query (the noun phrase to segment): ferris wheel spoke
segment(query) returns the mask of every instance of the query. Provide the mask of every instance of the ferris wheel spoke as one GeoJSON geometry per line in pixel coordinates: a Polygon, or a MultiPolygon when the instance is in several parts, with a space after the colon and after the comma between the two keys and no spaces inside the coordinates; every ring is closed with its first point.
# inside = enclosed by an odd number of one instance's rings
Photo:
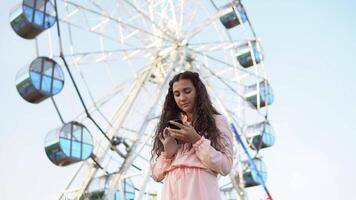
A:
{"type": "Polygon", "coordinates": [[[264,80],[265,78],[256,73],[253,73],[244,69],[240,68],[237,67],[231,64],[224,61],[213,56],[207,54],[201,51],[198,51],[194,49],[191,49],[191,51],[204,57],[208,58],[208,59],[213,61],[224,65],[228,67],[233,68],[249,75],[250,76],[254,77],[260,80],[264,80]]]}
{"type": "Polygon", "coordinates": [[[179,32],[178,25],[178,21],[177,17],[176,10],[173,0],[169,0],[169,6],[173,20],[177,27],[177,32],[179,32]]]}
{"type": "Polygon", "coordinates": [[[184,10],[186,1],[185,0],[181,0],[179,6],[179,19],[177,19],[178,21],[178,26],[180,31],[184,30],[183,29],[184,19],[184,10]]]}
{"type": "MultiPolygon", "coordinates": [[[[172,23],[172,19],[169,18],[168,13],[168,6],[166,2],[167,1],[162,0],[158,1],[149,1],[145,0],[149,13],[149,17],[147,13],[146,15],[145,22],[149,22],[152,27],[153,32],[158,33],[162,33],[167,36],[171,38],[175,41],[177,42],[177,41],[176,37],[179,32],[171,28],[173,23],[172,23]],[[154,21],[157,21],[161,24],[158,24],[154,21]]],[[[174,14],[174,6],[170,5],[170,9],[172,14],[174,14]]],[[[173,21],[174,23],[174,15],[173,17],[173,21]]]]}
{"type": "MultiPolygon", "coordinates": [[[[121,0],[124,2],[128,5],[134,9],[145,19],[151,23],[158,28],[157,30],[159,31],[168,38],[172,40],[172,41],[176,41],[175,37],[171,34],[173,33],[171,32],[164,27],[163,27],[151,18],[148,13],[147,13],[134,4],[128,0],[121,0]]],[[[161,18],[161,20],[166,20],[163,18],[161,18]]],[[[155,11],[158,13],[159,13],[159,11],[155,11]]],[[[152,5],[151,3],[150,5],[152,5]]]]}
{"type": "MultiPolygon", "coordinates": [[[[144,34],[163,40],[167,42],[175,42],[173,39],[168,37],[154,34],[141,28],[128,23],[109,15],[109,14],[100,13],[100,12],[93,9],[87,8],[81,5],[71,1],[63,0],[61,0],[65,3],[69,4],[73,6],[77,9],[79,10],[74,13],[72,12],[62,18],[66,20],[64,21],[69,21],[69,18],[74,17],[72,16],[80,11],[90,12],[89,13],[94,15],[96,15],[95,16],[103,18],[101,22],[98,23],[104,23],[103,21],[105,21],[105,23],[108,23],[109,21],[123,26],[124,27],[134,31],[137,30],[144,34]]],[[[89,30],[93,28],[94,27],[89,27],[89,30]]]]}
{"type": "Polygon", "coordinates": [[[240,40],[236,41],[215,41],[211,42],[193,43],[189,43],[189,47],[190,46],[196,51],[202,51],[202,50],[210,52],[212,51],[216,51],[233,49],[237,49],[237,47],[245,42],[245,40],[240,40]]]}
{"type": "Polygon", "coordinates": [[[86,27],[83,25],[79,23],[78,24],[73,21],[71,21],[68,19],[59,19],[59,21],[71,26],[72,26],[85,31],[90,32],[99,36],[101,36],[109,40],[116,42],[118,42],[117,38],[114,37],[109,35],[96,30],[92,30],[91,28],[87,27],[86,27]]]}
{"type": "Polygon", "coordinates": [[[192,3],[194,1],[184,1],[181,6],[181,10],[180,12],[182,16],[181,15],[179,24],[180,23],[182,34],[185,38],[189,39],[190,38],[186,36],[188,31],[189,30],[185,30],[184,27],[191,27],[198,12],[198,7],[194,6],[192,6],[188,3],[192,3]],[[189,12],[188,10],[189,8],[189,12]]]}
{"type": "MultiPolygon", "coordinates": [[[[227,69],[215,72],[203,63],[201,65],[206,72],[205,74],[207,75],[203,76],[204,79],[208,80],[213,77],[217,79],[215,80],[218,81],[222,83],[225,87],[226,88],[220,88],[220,90],[227,90],[226,94],[227,93],[232,93],[236,95],[238,97],[244,102],[252,108],[254,108],[254,107],[251,102],[247,101],[242,93],[238,92],[236,88],[237,87],[231,84],[233,84],[238,85],[244,87],[246,87],[246,85],[244,85],[235,81],[231,82],[227,81],[228,79],[222,75],[229,75],[231,74],[231,70],[227,69]]],[[[255,110],[257,114],[261,117],[265,117],[265,114],[260,110],[255,110]]]]}
{"type": "MultiPolygon", "coordinates": [[[[142,38],[136,36],[136,34],[140,31],[137,30],[132,32],[126,36],[120,35],[120,40],[121,42],[133,36],[135,36],[137,37],[136,38],[140,39],[142,38]]],[[[97,3],[95,1],[91,0],[90,1],[91,3],[103,13],[108,16],[112,16],[113,15],[109,13],[97,3]]],[[[95,30],[99,28],[104,24],[108,23],[110,20],[107,18],[104,19],[91,28],[91,30],[95,30]]],[[[129,21],[133,20],[137,17],[133,17],[133,19],[127,21],[129,21]]]]}
{"type": "MultiPolygon", "coordinates": [[[[92,99],[92,105],[89,105],[88,108],[88,112],[91,114],[97,111],[103,106],[107,103],[113,98],[121,92],[125,86],[125,81],[124,84],[119,86],[120,87],[115,87],[111,93],[106,95],[102,97],[96,101],[92,99]]],[[[84,118],[86,118],[86,114],[83,110],[83,112],[76,116],[74,119],[82,121],[84,118]]]]}
{"type": "MultiPolygon", "coordinates": [[[[152,48],[125,48],[121,49],[107,50],[99,51],[81,52],[68,54],[64,54],[65,57],[69,57],[84,56],[90,55],[105,54],[119,53],[126,52],[136,51],[139,50],[139,51],[146,50],[155,50],[158,48],[154,47],[150,47],[152,48]]],[[[59,57],[58,55],[57,57],[59,57]]]]}
{"type": "MultiPolygon", "coordinates": [[[[239,93],[231,84],[232,83],[227,82],[222,76],[217,74],[218,73],[213,72],[213,71],[203,64],[203,68],[209,72],[209,75],[206,77],[204,78],[213,77],[214,77],[224,85],[226,86],[229,91],[235,94],[248,105],[250,106],[248,107],[254,108],[254,104],[253,106],[252,103],[246,100],[243,94],[239,93]]],[[[260,110],[256,110],[254,111],[258,114],[257,115],[263,118],[265,117],[265,113],[264,113],[260,110]]]]}
{"type": "MultiPolygon", "coordinates": [[[[145,45],[145,41],[143,41],[141,36],[137,36],[137,33],[141,33],[138,30],[134,31],[133,31],[125,36],[123,34],[121,25],[119,25],[120,34],[119,35],[121,44],[122,43],[129,38],[135,35],[135,38],[141,41],[143,45],[144,43],[145,45]]],[[[132,22],[137,19],[142,15],[135,13],[134,15],[130,14],[131,17],[126,21],[127,23],[132,22]]],[[[91,1],[91,3],[100,10],[107,15],[108,15],[112,16],[104,10],[101,6],[92,0],[91,1]]],[[[147,23],[145,23],[145,26],[139,25],[135,25],[136,27],[140,27],[143,30],[145,30],[144,27],[148,27],[147,23]]],[[[117,12],[123,11],[123,9],[122,9],[117,12]]],[[[106,19],[102,21],[107,21],[106,19]]],[[[145,22],[147,21],[142,21],[145,22]]],[[[101,24],[100,22],[99,25],[101,24]]],[[[118,3],[116,4],[118,5],[118,3]]],[[[116,6],[118,7],[120,6],[116,6]]],[[[120,21],[122,21],[121,19],[120,21]]]]}
{"type": "MultiPolygon", "coordinates": [[[[152,52],[156,52],[159,48],[155,46],[155,42],[151,42],[153,43],[149,44],[144,48],[127,48],[111,50],[105,50],[86,52],[82,52],[66,54],[63,56],[67,58],[71,61],[69,61],[70,65],[81,65],[92,64],[96,63],[96,64],[104,62],[106,63],[120,60],[127,61],[130,67],[131,65],[132,67],[131,60],[138,59],[147,58],[151,56],[152,52]]],[[[54,55],[55,59],[56,57],[60,57],[60,55],[54,55]]],[[[169,47],[171,46],[167,46],[167,50],[169,47]]]]}
{"type": "MultiPolygon", "coordinates": [[[[125,36],[121,35],[122,36],[115,36],[107,34],[104,33],[96,29],[93,29],[88,27],[81,24],[78,24],[73,21],[72,21],[65,19],[60,19],[60,21],[68,25],[68,26],[72,26],[81,30],[83,30],[94,34],[98,36],[114,42],[120,44],[124,44],[129,47],[132,49],[144,49],[144,47],[137,47],[136,45],[128,43],[126,40],[127,40],[134,36],[138,40],[142,40],[141,38],[133,34],[138,32],[137,30],[125,36]]],[[[130,49],[129,48],[126,50],[130,51],[130,49]]]]}
{"type": "MultiPolygon", "coordinates": [[[[102,113],[100,109],[106,104],[108,103],[114,98],[118,95],[123,92],[124,89],[128,86],[130,82],[134,82],[139,80],[140,78],[140,74],[147,69],[141,69],[141,70],[137,72],[135,77],[127,79],[122,80],[121,82],[114,86],[112,90],[107,94],[101,97],[97,100],[95,100],[89,87],[85,84],[91,100],[92,104],[88,106],[88,110],[89,114],[93,113],[98,112],[99,114],[106,122],[111,128],[114,128],[112,124],[110,122],[102,113]]],[[[75,119],[80,121],[84,120],[85,117],[86,119],[86,113],[84,110],[83,112],[76,116],[75,119]]],[[[87,82],[85,78],[86,77],[81,77],[85,83],[87,82]]],[[[150,93],[150,95],[154,95],[152,94],[150,93]]]]}
{"type": "MultiPolygon", "coordinates": [[[[185,32],[187,36],[190,40],[196,35],[198,34],[212,24],[216,22],[220,15],[220,12],[218,11],[213,13],[207,8],[205,3],[200,0],[199,0],[195,2],[198,6],[195,6],[201,8],[200,11],[204,11],[205,15],[205,19],[201,22],[200,22],[192,28],[188,30],[185,31],[185,32]]],[[[190,27],[189,25],[188,27],[190,27]]]]}
{"type": "MultiPolygon", "coordinates": [[[[144,53],[148,54],[159,50],[160,49],[156,47],[152,47],[152,45],[150,45],[144,48],[126,48],[110,50],[91,51],[89,52],[79,52],[75,53],[65,54],[63,56],[71,60],[70,64],[75,64],[79,65],[91,63],[98,63],[103,62],[112,61],[120,59],[132,59],[135,55],[139,55],[144,53]],[[125,56],[121,56],[120,54],[125,54],[125,56]]],[[[59,56],[61,55],[55,55],[52,57],[57,58],[61,57],[59,56]]],[[[169,47],[168,45],[167,48],[169,47]]]]}
{"type": "Polygon", "coordinates": [[[191,42],[188,44],[193,45],[197,45],[195,46],[211,44],[212,45],[221,43],[225,44],[229,43],[233,43],[235,45],[239,45],[243,43],[247,42],[250,40],[240,39],[235,39],[237,40],[231,39],[233,40],[219,40],[221,41],[217,40],[204,42],[191,42]]]}
{"type": "Polygon", "coordinates": [[[186,32],[189,32],[189,34],[187,34],[187,37],[191,39],[196,35],[198,34],[211,24],[216,21],[216,20],[219,16],[219,14],[217,13],[212,16],[208,17],[203,23],[197,26],[193,29],[186,32]]]}

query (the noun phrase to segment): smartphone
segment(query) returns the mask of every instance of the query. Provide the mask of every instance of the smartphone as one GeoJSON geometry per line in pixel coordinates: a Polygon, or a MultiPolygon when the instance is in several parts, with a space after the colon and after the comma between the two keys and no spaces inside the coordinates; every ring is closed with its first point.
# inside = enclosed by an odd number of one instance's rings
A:
{"type": "MultiPolygon", "coordinates": [[[[179,127],[173,124],[171,124],[168,120],[168,124],[169,128],[174,129],[181,129],[179,127]]],[[[182,120],[178,119],[174,119],[176,120],[170,120],[181,124],[183,124],[182,120]]],[[[177,144],[181,144],[186,143],[184,141],[177,139],[176,140],[177,144]]]]}
{"type": "MultiPolygon", "coordinates": [[[[168,121],[168,124],[169,128],[174,129],[181,129],[179,127],[173,124],[168,121]]],[[[174,119],[176,120],[170,120],[181,124],[183,124],[182,120],[178,119],[174,119]]]]}

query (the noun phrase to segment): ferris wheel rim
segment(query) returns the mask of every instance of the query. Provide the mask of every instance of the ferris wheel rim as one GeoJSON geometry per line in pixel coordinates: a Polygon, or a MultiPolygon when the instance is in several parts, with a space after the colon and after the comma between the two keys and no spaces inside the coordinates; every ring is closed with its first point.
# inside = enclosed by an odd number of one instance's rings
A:
{"type": "MultiPolygon", "coordinates": [[[[114,39],[97,31],[103,24],[107,23],[105,20],[116,23],[152,38],[156,40],[164,40],[168,45],[165,46],[151,42],[152,47],[137,47],[135,43],[124,42],[125,47],[120,49],[114,49],[107,51],[102,50],[94,52],[75,52],[73,51],[69,54],[63,54],[63,52],[59,55],[54,56],[55,58],[60,57],[64,59],[73,57],[78,59],[73,62],[79,69],[79,65],[85,65],[90,63],[80,63],[79,61],[87,59],[86,56],[90,56],[92,54],[97,54],[102,56],[101,59],[97,59],[95,63],[97,64],[101,62],[107,63],[111,61],[108,58],[114,53],[124,53],[127,57],[128,65],[135,65],[134,63],[130,63],[132,59],[136,59],[131,55],[135,52],[150,52],[154,51],[158,55],[164,51],[163,58],[173,52],[178,52],[185,56],[185,50],[180,50],[183,46],[191,52],[198,54],[203,57],[203,59],[207,58],[212,60],[219,61],[217,58],[208,54],[204,54],[204,51],[194,49],[197,47],[204,49],[204,45],[208,45],[210,44],[197,43],[193,42],[189,44],[190,38],[198,37],[204,30],[208,26],[216,21],[220,14],[218,11],[215,15],[210,16],[197,26],[184,30],[190,34],[186,34],[186,38],[182,39],[180,35],[184,35],[183,24],[184,19],[183,14],[178,15],[174,14],[171,16],[178,26],[182,30],[182,34],[175,34],[171,36],[172,31],[169,29],[161,30],[151,33],[139,27],[134,26],[120,19],[116,19],[106,12],[104,8],[101,8],[99,4],[101,2],[89,1],[95,6],[104,13],[99,13],[93,10],[89,11],[95,14],[97,14],[105,19],[96,26],[92,26],[91,29],[82,29],[86,31],[92,32],[102,39],[114,39]],[[175,47],[170,47],[171,44],[175,47]]],[[[224,29],[228,41],[220,40],[217,42],[211,42],[211,51],[221,51],[218,47],[225,47],[224,53],[229,48],[233,49],[240,41],[233,40],[231,34],[224,29]],[[228,46],[224,46],[226,42],[228,46]]],[[[236,61],[232,64],[220,60],[222,65],[226,68],[234,71],[241,71],[260,79],[266,79],[266,75],[259,76],[260,71],[255,71],[255,73],[236,67],[236,61]]],[[[137,11],[145,20],[152,23],[152,26],[157,26],[158,28],[162,25],[149,16],[139,8],[132,3],[126,0],[122,1],[137,11]]],[[[206,65],[201,60],[202,68],[191,68],[194,70],[207,70],[201,73],[210,73],[210,76],[219,79],[219,77],[209,72],[210,66],[206,65]]],[[[68,21],[75,13],[63,17],[57,22],[60,23],[66,24],[69,26],[77,26],[68,21]]],[[[67,0],[61,0],[66,4],[71,4],[71,5],[81,9],[86,9],[85,7],[67,0]]],[[[101,105],[98,106],[92,97],[92,100],[94,111],[100,112],[101,105]]],[[[177,7],[182,8],[179,13],[183,13],[186,1],[181,1],[177,7]]],[[[175,7],[173,1],[168,1],[167,8],[171,8],[175,12],[175,7]]],[[[138,76],[137,70],[134,74],[134,80],[138,80],[143,77],[138,76]]],[[[105,101],[110,101],[111,97],[107,97],[108,100],[104,99],[101,103],[105,105],[105,101]]],[[[218,9],[213,0],[210,1],[217,11],[218,9]]],[[[188,17],[191,18],[195,18],[196,13],[194,13],[188,17]]],[[[139,38],[138,40],[145,44],[145,40],[139,38]]],[[[227,109],[226,113],[233,112],[227,109]]],[[[135,34],[132,37],[138,38],[135,34]]],[[[193,24],[193,20],[188,22],[193,24]]],[[[148,80],[148,76],[143,80],[148,80]]],[[[120,126],[121,129],[126,127],[120,126]]],[[[150,69],[149,65],[146,69],[150,69]]],[[[129,127],[126,131],[130,131],[129,127]]],[[[202,1],[197,2],[202,4],[202,1]]],[[[120,44],[121,41],[116,41],[120,44]]],[[[116,91],[113,93],[120,93],[116,91]]],[[[114,96],[117,94],[110,94],[114,96]]],[[[136,130],[130,130],[133,132],[136,130]]]]}

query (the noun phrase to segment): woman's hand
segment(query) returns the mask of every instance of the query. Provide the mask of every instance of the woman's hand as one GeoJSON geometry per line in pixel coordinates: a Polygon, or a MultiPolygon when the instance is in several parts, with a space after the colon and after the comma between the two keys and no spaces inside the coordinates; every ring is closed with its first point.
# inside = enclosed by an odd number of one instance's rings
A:
{"type": "Polygon", "coordinates": [[[186,123],[182,124],[172,121],[169,122],[179,127],[181,129],[176,129],[166,128],[169,132],[171,137],[193,144],[198,141],[201,137],[196,131],[193,126],[190,125],[186,123]]]}
{"type": "Polygon", "coordinates": [[[166,157],[169,158],[174,156],[175,155],[179,148],[179,146],[174,138],[171,136],[170,135],[168,131],[168,128],[166,128],[163,130],[163,134],[161,134],[160,133],[159,138],[162,143],[164,147],[164,152],[166,153],[166,157]]]}

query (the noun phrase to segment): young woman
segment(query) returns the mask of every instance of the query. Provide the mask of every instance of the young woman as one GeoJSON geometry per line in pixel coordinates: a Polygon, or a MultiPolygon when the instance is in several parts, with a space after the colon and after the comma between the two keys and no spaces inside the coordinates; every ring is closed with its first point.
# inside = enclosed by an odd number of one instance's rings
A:
{"type": "Polygon", "coordinates": [[[169,83],[169,89],[164,104],[160,120],[154,138],[151,162],[153,179],[158,182],[164,180],[162,195],[162,200],[221,200],[217,179],[218,174],[225,176],[229,174],[231,170],[233,161],[232,155],[233,149],[232,140],[232,135],[225,117],[219,114],[212,104],[206,89],[199,77],[198,73],[187,71],[176,75],[169,83]],[[174,122],[175,119],[181,119],[183,123],[174,122]],[[169,123],[178,127],[173,128],[169,128],[169,123]]]}

